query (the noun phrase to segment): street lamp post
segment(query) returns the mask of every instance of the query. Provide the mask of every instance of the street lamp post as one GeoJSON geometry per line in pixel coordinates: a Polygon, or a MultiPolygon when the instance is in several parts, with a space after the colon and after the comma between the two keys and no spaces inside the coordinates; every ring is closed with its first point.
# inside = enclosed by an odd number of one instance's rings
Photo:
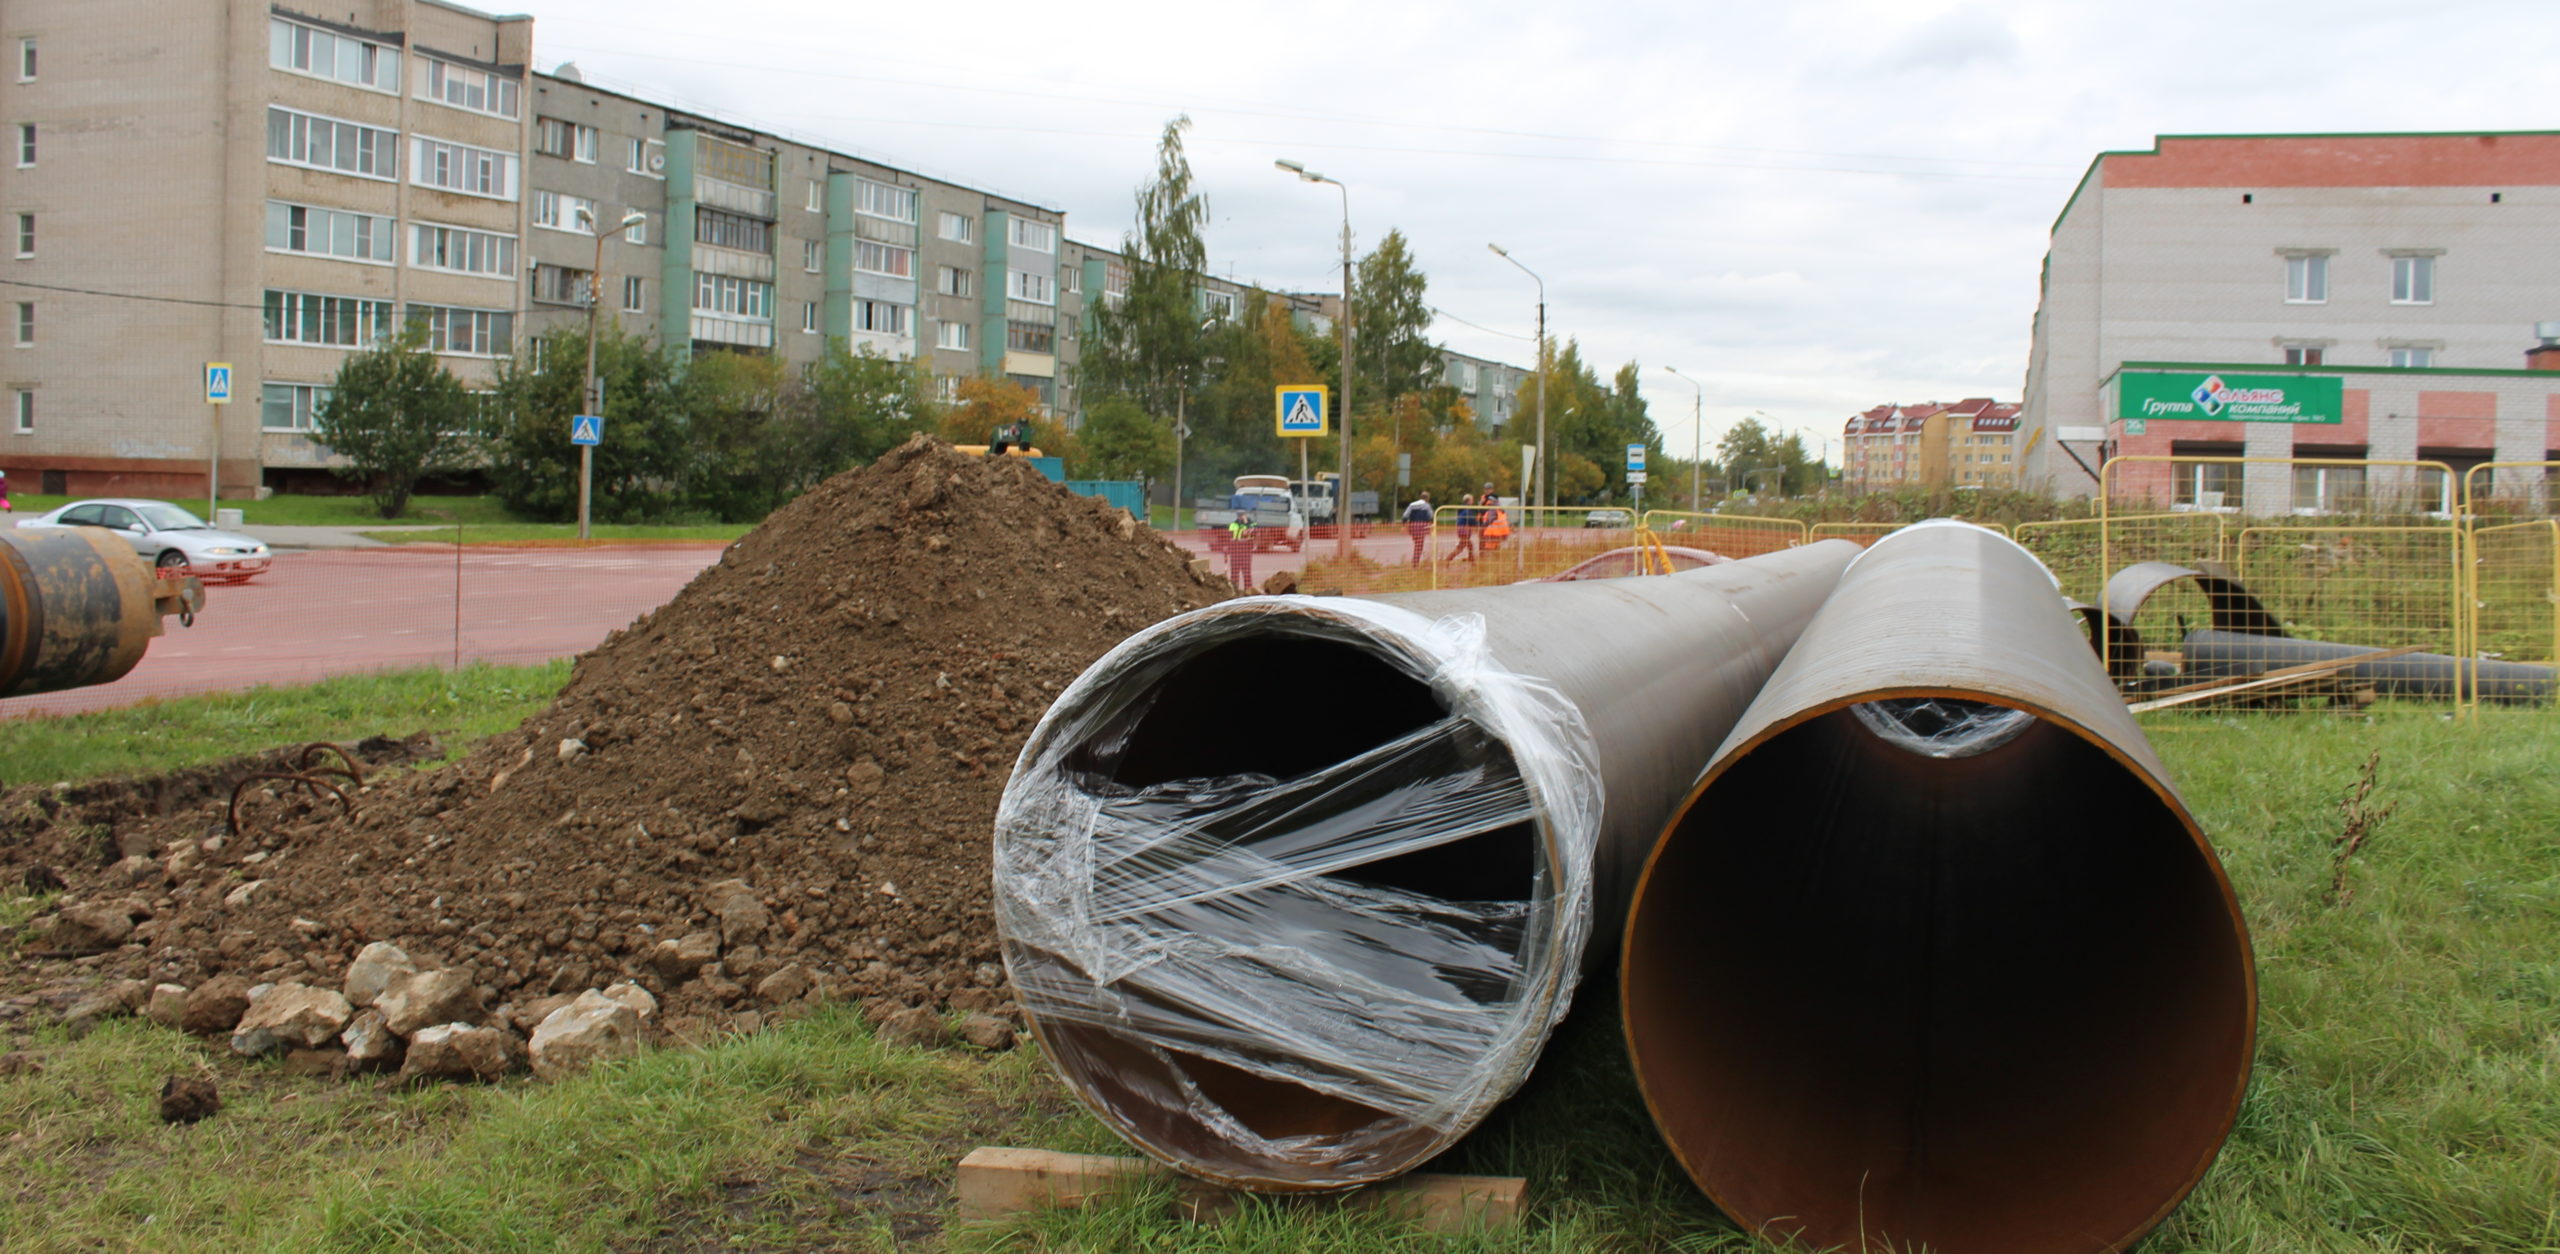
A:
{"type": "MultiPolygon", "coordinates": [[[[601,416],[602,406],[596,376],[598,317],[602,291],[602,258],[605,234],[594,211],[583,207],[576,212],[585,218],[596,239],[594,265],[590,272],[587,316],[585,365],[582,398],[588,413],[601,416]]],[[[593,446],[579,445],[580,473],[578,519],[578,538],[582,541],[590,539],[590,510],[593,446]]],[[[634,210],[626,214],[616,230],[625,230],[646,219],[646,213],[634,210]]]]}
{"type": "Polygon", "coordinates": [[[1665,365],[1666,371],[1688,383],[1697,391],[1693,403],[1693,459],[1692,512],[1699,512],[1702,508],[1701,476],[1702,460],[1702,414],[1703,388],[1700,383],[1672,367],[1665,365]]]}
{"type": "Polygon", "coordinates": [[[1352,343],[1353,238],[1348,214],[1347,187],[1339,181],[1306,169],[1302,163],[1278,158],[1274,166],[1310,183],[1324,183],[1337,186],[1342,202],[1341,255],[1342,277],[1342,303],[1339,317],[1341,377],[1337,419],[1340,435],[1340,482],[1335,521],[1339,556],[1347,559],[1351,554],[1350,517],[1353,478],[1352,473],[1351,409],[1353,364],[1352,343]]]}
{"type": "Polygon", "coordinates": [[[1549,504],[1551,479],[1549,451],[1547,445],[1545,307],[1543,278],[1519,261],[1498,244],[1488,243],[1488,249],[1532,277],[1537,289],[1537,455],[1535,505],[1543,507],[1549,504]]]}

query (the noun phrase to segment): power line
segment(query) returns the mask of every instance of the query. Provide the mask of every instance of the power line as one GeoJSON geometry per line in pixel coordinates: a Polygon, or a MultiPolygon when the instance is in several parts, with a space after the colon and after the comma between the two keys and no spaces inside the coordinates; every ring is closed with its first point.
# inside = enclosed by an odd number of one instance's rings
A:
{"type": "Polygon", "coordinates": [[[1532,335],[1525,335],[1506,332],[1483,326],[1453,314],[1436,306],[1429,306],[1431,312],[1438,316],[1482,332],[1506,338],[1530,342],[1536,338],[1532,335]]]}

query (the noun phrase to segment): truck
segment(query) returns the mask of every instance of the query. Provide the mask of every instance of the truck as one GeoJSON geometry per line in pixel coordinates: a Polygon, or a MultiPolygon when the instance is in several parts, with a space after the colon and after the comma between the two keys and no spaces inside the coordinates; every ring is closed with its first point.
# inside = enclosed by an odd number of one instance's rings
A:
{"type": "MultiPolygon", "coordinates": [[[[1302,546],[1310,524],[1310,503],[1285,475],[1246,475],[1235,478],[1233,492],[1223,501],[1205,498],[1198,503],[1197,526],[1213,530],[1225,530],[1239,514],[1246,515],[1256,549],[1283,548],[1294,551],[1302,546]]],[[[1331,501],[1322,502],[1329,518],[1331,501]]]]}

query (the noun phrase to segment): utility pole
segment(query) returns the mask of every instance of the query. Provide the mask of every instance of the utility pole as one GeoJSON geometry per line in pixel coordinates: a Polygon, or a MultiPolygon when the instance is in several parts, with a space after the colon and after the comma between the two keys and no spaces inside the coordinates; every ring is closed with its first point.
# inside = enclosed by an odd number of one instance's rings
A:
{"type": "MultiPolygon", "coordinates": [[[[592,209],[581,210],[595,236],[594,266],[591,270],[587,316],[584,382],[581,398],[589,414],[602,416],[601,395],[596,376],[598,317],[602,291],[602,258],[605,234],[598,216],[592,209]]],[[[578,518],[578,538],[582,541],[590,539],[590,511],[593,445],[579,445],[580,471],[578,518]]],[[[624,230],[646,219],[646,214],[637,210],[627,213],[616,230],[624,230]]]]}
{"type": "Polygon", "coordinates": [[[1666,371],[1690,384],[1696,393],[1693,403],[1693,455],[1692,512],[1702,512],[1702,410],[1703,388],[1700,383],[1672,367],[1665,365],[1666,371]]]}
{"type": "MultiPolygon", "coordinates": [[[[1498,244],[1489,243],[1488,248],[1532,278],[1537,290],[1537,393],[1537,428],[1536,485],[1532,500],[1535,506],[1543,508],[1550,504],[1551,464],[1547,440],[1546,386],[1547,349],[1546,324],[1546,304],[1542,277],[1519,261],[1498,244]]],[[[1524,491],[1530,487],[1524,483],[1524,491]]]]}
{"type": "Polygon", "coordinates": [[[1339,556],[1346,559],[1352,554],[1349,516],[1353,482],[1351,423],[1353,360],[1352,297],[1353,289],[1353,237],[1348,213],[1347,186],[1337,180],[1306,169],[1302,163],[1280,158],[1274,166],[1307,182],[1333,184],[1341,194],[1342,206],[1341,243],[1342,289],[1339,321],[1341,373],[1336,419],[1340,431],[1339,482],[1336,521],[1339,556]]]}

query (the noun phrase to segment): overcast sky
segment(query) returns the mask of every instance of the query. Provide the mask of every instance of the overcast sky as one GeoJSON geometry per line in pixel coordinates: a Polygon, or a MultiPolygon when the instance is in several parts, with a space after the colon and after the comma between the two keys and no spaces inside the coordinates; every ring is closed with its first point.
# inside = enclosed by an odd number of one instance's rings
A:
{"type": "Polygon", "coordinates": [[[1338,290],[1338,194],[1273,169],[1283,156],[1347,183],[1358,250],[1401,228],[1428,276],[1438,338],[1457,351],[1527,363],[1536,289],[1485,245],[1497,241],[1545,278],[1552,331],[1575,338],[1604,374],[1633,359],[1670,450],[1687,453],[1693,392],[1666,365],[1704,384],[1706,444],[1753,411],[1834,438],[1847,415],[1880,402],[2020,395],[2048,227],[2095,153],[2183,133],[2550,128],[2557,10],[2534,2],[2266,4],[2205,0],[2128,3],[1403,3],[848,4],[838,0],[538,0],[537,68],[574,60],[589,80],[1064,210],[1072,238],[1117,247],[1166,118],[1188,113],[1192,167],[1210,202],[1213,270],[1276,289],[1338,290]]]}

